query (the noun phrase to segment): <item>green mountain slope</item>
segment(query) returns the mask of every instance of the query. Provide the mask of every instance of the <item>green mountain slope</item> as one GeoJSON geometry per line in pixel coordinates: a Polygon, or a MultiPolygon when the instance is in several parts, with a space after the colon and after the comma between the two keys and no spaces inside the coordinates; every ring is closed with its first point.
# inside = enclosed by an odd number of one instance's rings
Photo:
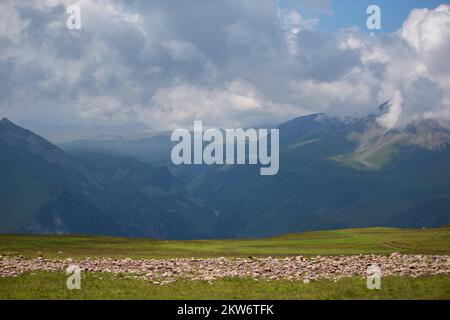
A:
{"type": "Polygon", "coordinates": [[[133,158],[107,155],[98,153],[80,152],[73,155],[96,179],[102,183],[115,198],[136,216],[140,218],[142,224],[150,228],[151,234],[159,238],[173,238],[177,239],[196,238],[207,238],[212,235],[215,219],[213,212],[210,208],[204,206],[203,202],[196,198],[186,189],[182,183],[171,174],[169,170],[163,167],[156,167],[133,158]]]}
{"type": "Polygon", "coordinates": [[[429,120],[412,123],[405,127],[388,130],[379,126],[375,115],[364,118],[340,120],[323,114],[316,114],[291,120],[280,126],[280,172],[274,176],[260,176],[258,166],[172,166],[166,158],[170,156],[170,142],[168,136],[156,134],[151,140],[141,139],[129,143],[122,141],[108,143],[91,141],[87,145],[79,141],[70,151],[70,156],[41,138],[4,120],[0,127],[1,170],[0,195],[1,199],[0,232],[96,233],[181,239],[194,238],[208,238],[259,237],[299,231],[378,226],[415,227],[431,227],[450,223],[450,132],[447,125],[429,120]],[[168,169],[157,167],[161,163],[168,165],[168,169]],[[148,160],[143,163],[135,157],[148,160]]]}
{"type": "Polygon", "coordinates": [[[68,155],[44,139],[30,131],[19,127],[4,118],[0,123],[0,233],[68,233],[179,238],[208,237],[208,218],[214,219],[213,212],[199,204],[180,183],[179,184],[169,171],[131,159],[99,156],[90,162],[85,156],[86,167],[79,161],[68,155]]]}
{"type": "Polygon", "coordinates": [[[0,123],[0,225],[0,232],[19,232],[64,233],[69,232],[103,234],[124,234],[116,223],[116,219],[121,219],[124,214],[116,205],[111,197],[97,181],[91,177],[87,171],[70,157],[49,142],[29,131],[16,126],[4,118],[0,123]],[[95,217],[95,219],[86,219],[86,217],[95,217]]]}
{"type": "Polygon", "coordinates": [[[274,177],[264,177],[259,175],[257,168],[247,167],[230,167],[212,168],[189,183],[193,191],[206,199],[219,215],[216,233],[222,237],[257,237],[297,231],[376,226],[423,227],[438,226],[450,222],[450,164],[449,131],[431,122],[413,124],[403,129],[388,130],[381,128],[373,117],[343,122],[320,114],[296,119],[280,126],[281,145],[280,158],[280,172],[274,177]]]}

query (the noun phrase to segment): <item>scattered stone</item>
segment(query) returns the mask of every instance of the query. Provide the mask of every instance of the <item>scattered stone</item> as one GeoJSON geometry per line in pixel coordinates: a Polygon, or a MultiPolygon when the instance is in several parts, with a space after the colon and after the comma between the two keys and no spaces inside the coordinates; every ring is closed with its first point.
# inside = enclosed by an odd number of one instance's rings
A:
{"type": "MultiPolygon", "coordinates": [[[[306,285],[312,281],[323,280],[337,281],[343,278],[354,277],[366,277],[367,266],[378,265],[381,269],[383,276],[419,277],[420,276],[442,274],[450,274],[450,257],[445,255],[408,255],[395,253],[388,256],[374,255],[338,256],[319,256],[310,259],[300,256],[284,258],[253,258],[221,258],[189,259],[181,258],[160,260],[154,259],[143,260],[102,258],[87,258],[75,262],[80,269],[87,272],[110,273],[115,275],[128,276],[143,278],[153,284],[164,285],[182,279],[205,281],[209,283],[219,278],[251,278],[257,280],[273,280],[284,279],[290,281],[303,281],[306,285]]],[[[32,259],[19,256],[1,256],[0,263],[0,277],[16,277],[25,272],[46,271],[52,272],[65,270],[73,261],[70,257],[65,260],[52,260],[41,257],[32,259]]]]}

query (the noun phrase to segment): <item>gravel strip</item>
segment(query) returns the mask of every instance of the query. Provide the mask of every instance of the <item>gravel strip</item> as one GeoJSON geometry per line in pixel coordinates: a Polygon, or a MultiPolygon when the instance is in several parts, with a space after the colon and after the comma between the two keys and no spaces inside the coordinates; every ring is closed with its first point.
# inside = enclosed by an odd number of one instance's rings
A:
{"type": "Polygon", "coordinates": [[[103,272],[115,274],[124,274],[128,276],[143,278],[155,284],[164,285],[180,279],[200,280],[210,282],[216,279],[227,277],[250,278],[269,280],[277,280],[282,279],[296,281],[301,280],[305,283],[316,280],[325,279],[335,281],[344,278],[358,276],[365,277],[368,266],[375,265],[380,267],[383,276],[418,277],[428,275],[450,274],[450,256],[444,255],[410,255],[394,253],[388,256],[378,255],[328,256],[309,258],[301,256],[282,258],[240,258],[180,259],[150,260],[114,259],[108,258],[104,259],[90,258],[78,261],[67,260],[50,260],[42,257],[30,259],[19,256],[0,256],[0,277],[15,277],[25,272],[42,271],[63,271],[70,265],[76,265],[84,272],[103,272]]]}

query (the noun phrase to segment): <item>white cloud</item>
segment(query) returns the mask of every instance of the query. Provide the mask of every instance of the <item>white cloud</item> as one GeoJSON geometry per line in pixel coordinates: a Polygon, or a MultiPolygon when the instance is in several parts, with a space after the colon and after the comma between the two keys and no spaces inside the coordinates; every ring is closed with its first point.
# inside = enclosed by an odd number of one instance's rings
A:
{"type": "Polygon", "coordinates": [[[204,57],[203,56],[193,43],[187,41],[171,39],[163,43],[163,47],[167,49],[170,55],[174,60],[179,61],[189,61],[204,57]]]}
{"type": "Polygon", "coordinates": [[[442,5],[434,10],[424,9],[419,9],[413,10],[407,20],[405,21],[401,30],[401,36],[413,47],[420,53],[425,53],[429,51],[438,49],[442,46],[447,44],[448,40],[448,34],[450,30],[450,20],[449,22],[450,8],[448,5],[442,5]]]}
{"type": "Polygon", "coordinates": [[[294,55],[298,52],[298,48],[295,41],[296,37],[301,30],[309,30],[314,28],[320,21],[316,18],[308,19],[302,16],[298,11],[292,10],[281,10],[279,13],[279,17],[281,24],[282,29],[285,34],[288,47],[290,54],[294,55]]]}
{"type": "MultiPolygon", "coordinates": [[[[240,0],[218,0],[214,5],[169,1],[122,2],[114,0],[80,1],[83,30],[77,31],[66,30],[64,4],[72,1],[47,0],[43,1],[1,1],[0,42],[0,112],[15,119],[54,122],[109,122],[143,121],[157,129],[186,125],[199,118],[212,126],[244,126],[281,121],[309,112],[328,112],[335,115],[359,116],[375,110],[379,104],[391,99],[391,110],[379,122],[388,127],[404,124],[415,118],[450,118],[450,5],[442,5],[433,10],[423,9],[413,10],[400,29],[392,34],[372,36],[352,29],[329,33],[316,31],[317,20],[307,18],[298,8],[313,5],[311,1],[293,0],[280,7],[278,1],[240,0]]],[[[323,0],[319,6],[323,12],[330,9],[330,1],[323,0]]]]}
{"type": "Polygon", "coordinates": [[[377,121],[384,127],[388,129],[390,129],[394,128],[397,124],[403,109],[403,98],[400,92],[399,91],[395,91],[394,95],[390,101],[389,106],[389,111],[377,118],[377,121]]]}
{"type": "Polygon", "coordinates": [[[175,83],[171,86],[159,89],[153,96],[149,103],[151,107],[141,105],[135,106],[134,111],[138,114],[141,119],[145,119],[147,123],[151,123],[152,127],[159,126],[173,129],[182,126],[191,126],[194,120],[203,120],[205,126],[234,127],[245,127],[250,123],[254,125],[272,120],[278,109],[282,108],[289,112],[291,117],[295,115],[300,111],[297,107],[292,110],[287,110],[286,106],[278,105],[264,99],[251,84],[240,81],[234,81],[226,84],[223,89],[210,89],[192,86],[187,84],[175,83]]]}
{"type": "Polygon", "coordinates": [[[23,31],[26,27],[28,25],[28,21],[20,19],[18,14],[14,7],[14,0],[6,0],[1,2],[0,3],[0,11],[2,15],[2,19],[0,19],[0,35],[2,35],[7,39],[11,41],[16,44],[20,41],[23,31]]]}

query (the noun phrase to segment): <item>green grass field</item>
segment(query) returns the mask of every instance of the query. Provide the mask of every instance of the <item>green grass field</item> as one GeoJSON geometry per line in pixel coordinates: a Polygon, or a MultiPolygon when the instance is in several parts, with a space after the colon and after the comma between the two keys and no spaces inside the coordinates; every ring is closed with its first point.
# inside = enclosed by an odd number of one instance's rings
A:
{"type": "Polygon", "coordinates": [[[210,284],[203,281],[180,281],[164,286],[156,286],[139,279],[129,279],[106,274],[83,273],[81,290],[69,290],[65,288],[66,275],[62,273],[38,272],[34,274],[28,273],[18,278],[0,278],[0,299],[7,299],[204,299],[260,299],[264,300],[301,299],[445,299],[450,300],[450,276],[433,276],[416,279],[408,278],[383,278],[381,290],[368,290],[366,286],[366,280],[361,278],[344,279],[336,283],[328,281],[319,281],[306,284],[281,280],[275,281],[256,281],[252,279],[219,279],[210,284]]]}
{"type": "Polygon", "coordinates": [[[0,235],[0,254],[18,254],[28,257],[36,257],[41,255],[47,258],[68,258],[79,259],[88,257],[143,258],[200,257],[242,257],[253,256],[257,257],[270,256],[276,257],[298,255],[340,255],[363,254],[389,254],[394,252],[405,253],[430,254],[450,254],[450,228],[442,228],[421,230],[409,229],[370,228],[366,229],[356,229],[302,233],[264,239],[236,240],[165,241],[161,240],[84,236],[12,235],[0,235]]]}
{"type": "MultiPolygon", "coordinates": [[[[450,254],[450,228],[419,230],[377,228],[302,233],[264,239],[242,240],[164,241],[159,240],[82,236],[54,236],[0,235],[0,254],[33,257],[41,256],[54,259],[97,257],[130,258],[212,257],[224,256],[228,257],[267,256],[278,257],[296,255],[314,256],[319,255],[388,254],[395,252],[421,254],[450,254]]],[[[66,275],[61,272],[37,272],[24,274],[16,278],[0,278],[0,299],[445,299],[450,300],[450,275],[409,278],[391,277],[382,279],[382,290],[368,290],[364,278],[353,278],[341,280],[336,283],[324,280],[306,284],[281,280],[271,281],[248,279],[226,279],[216,280],[211,284],[201,281],[189,281],[179,280],[174,283],[164,286],[153,285],[143,280],[107,274],[82,273],[82,290],[67,290],[65,286],[66,275]]]]}

